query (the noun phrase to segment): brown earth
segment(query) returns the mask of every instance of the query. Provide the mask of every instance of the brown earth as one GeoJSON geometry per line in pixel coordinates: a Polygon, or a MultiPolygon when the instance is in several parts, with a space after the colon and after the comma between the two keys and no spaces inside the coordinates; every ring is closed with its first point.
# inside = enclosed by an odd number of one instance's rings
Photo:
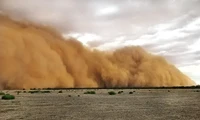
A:
{"type": "MultiPolygon", "coordinates": [[[[171,90],[163,89],[158,90],[154,89],[149,90],[145,89],[125,89],[122,94],[112,95],[108,95],[107,92],[113,90],[104,89],[95,90],[96,94],[92,95],[88,94],[83,94],[85,90],[61,90],[64,92],[58,94],[58,91],[53,91],[50,93],[37,93],[33,94],[27,93],[21,93],[17,95],[16,91],[3,91],[15,95],[16,99],[14,100],[0,100],[0,120],[18,120],[22,119],[27,120],[200,120],[200,92],[194,89],[169,89],[171,90]],[[132,94],[129,94],[130,91],[136,91],[132,94]],[[71,94],[71,97],[67,96],[71,94]],[[77,96],[80,95],[80,97],[77,96]]],[[[116,93],[121,90],[114,90],[116,93]]]]}

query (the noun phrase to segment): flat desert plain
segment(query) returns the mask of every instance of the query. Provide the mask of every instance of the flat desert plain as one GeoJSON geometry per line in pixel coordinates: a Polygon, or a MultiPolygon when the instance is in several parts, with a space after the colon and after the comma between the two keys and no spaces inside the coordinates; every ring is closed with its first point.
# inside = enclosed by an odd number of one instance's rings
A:
{"type": "Polygon", "coordinates": [[[15,90],[9,91],[3,91],[3,92],[15,95],[16,98],[13,100],[0,100],[0,120],[61,120],[200,120],[200,93],[198,89],[113,89],[97,89],[91,90],[96,92],[96,94],[82,94],[86,91],[92,91],[85,89],[79,89],[75,90],[62,90],[63,93],[58,93],[59,90],[51,90],[51,93],[23,93],[23,91],[18,95],[15,90]],[[121,94],[109,95],[107,91],[115,91],[117,94],[119,90],[124,92],[121,94]],[[134,91],[132,95],[128,93],[134,91]],[[68,96],[71,95],[71,97],[68,96]]]}

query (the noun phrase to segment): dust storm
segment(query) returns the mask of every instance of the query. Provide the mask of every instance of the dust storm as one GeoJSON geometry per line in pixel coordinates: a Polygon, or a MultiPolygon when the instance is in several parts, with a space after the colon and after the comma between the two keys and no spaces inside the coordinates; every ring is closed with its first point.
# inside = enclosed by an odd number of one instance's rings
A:
{"type": "Polygon", "coordinates": [[[182,73],[173,65],[168,63],[163,57],[150,54],[142,48],[138,46],[131,46],[118,49],[112,52],[93,50],[84,46],[74,38],[65,38],[52,28],[34,24],[28,22],[16,21],[4,16],[0,16],[0,89],[19,89],[26,88],[24,89],[35,88],[86,88],[95,87],[103,88],[126,87],[141,87],[174,86],[190,86],[195,84],[191,79],[182,73]]]}

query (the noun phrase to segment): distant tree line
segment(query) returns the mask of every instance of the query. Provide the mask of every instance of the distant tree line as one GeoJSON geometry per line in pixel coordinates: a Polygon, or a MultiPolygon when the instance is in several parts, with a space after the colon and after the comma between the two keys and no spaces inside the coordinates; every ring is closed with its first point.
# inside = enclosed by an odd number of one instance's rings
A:
{"type": "Polygon", "coordinates": [[[95,90],[102,89],[200,89],[200,85],[195,85],[197,86],[175,86],[167,87],[163,86],[159,87],[112,87],[108,88],[110,87],[102,88],[41,88],[43,89],[39,88],[32,88],[29,90],[69,90],[84,89],[97,89],[95,90]]]}

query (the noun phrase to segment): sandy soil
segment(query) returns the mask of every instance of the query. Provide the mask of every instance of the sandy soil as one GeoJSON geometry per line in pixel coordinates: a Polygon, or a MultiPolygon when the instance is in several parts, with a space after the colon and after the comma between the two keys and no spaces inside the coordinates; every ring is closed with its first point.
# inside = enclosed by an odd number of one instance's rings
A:
{"type": "MultiPolygon", "coordinates": [[[[194,92],[197,90],[182,90],[174,89],[169,91],[165,89],[163,90],[141,90],[128,89],[124,90],[123,94],[112,95],[108,95],[107,92],[112,90],[104,90],[95,90],[96,94],[92,95],[88,94],[83,94],[85,90],[61,90],[64,92],[58,94],[58,91],[53,91],[50,93],[37,93],[33,94],[27,93],[21,93],[17,95],[16,91],[4,91],[16,96],[16,100],[0,100],[0,120],[18,120],[22,119],[27,120],[200,120],[200,92],[194,92]],[[130,91],[136,91],[132,94],[129,94],[130,91]],[[67,96],[71,94],[71,97],[67,96]],[[77,96],[80,95],[80,97],[77,96]]],[[[116,92],[121,90],[113,90],[116,92]]]]}

